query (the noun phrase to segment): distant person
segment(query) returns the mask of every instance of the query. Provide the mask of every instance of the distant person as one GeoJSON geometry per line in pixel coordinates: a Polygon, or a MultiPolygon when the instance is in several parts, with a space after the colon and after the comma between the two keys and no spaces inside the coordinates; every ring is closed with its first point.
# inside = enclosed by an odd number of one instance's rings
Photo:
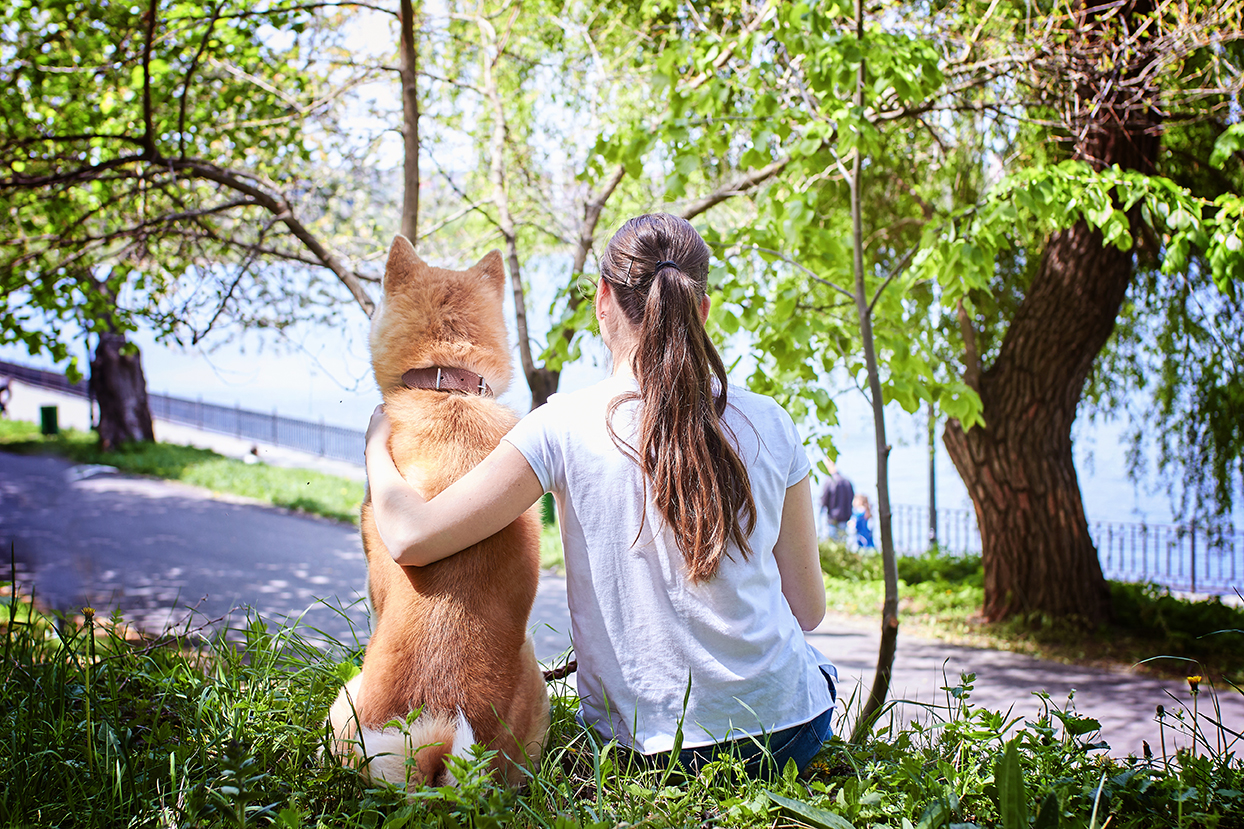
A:
{"type": "Polygon", "coordinates": [[[870,503],[867,495],[861,493],[854,496],[851,517],[851,522],[853,529],[852,537],[855,549],[875,549],[870,521],[872,517],[870,503]]]}
{"type": "Polygon", "coordinates": [[[11,378],[4,376],[0,376],[0,416],[6,416],[7,405],[11,398],[11,378]]]}
{"type": "Polygon", "coordinates": [[[830,475],[823,488],[821,498],[821,508],[828,516],[829,539],[846,540],[846,527],[852,516],[852,501],[854,490],[850,480],[840,473],[833,461],[826,461],[830,475]]]}

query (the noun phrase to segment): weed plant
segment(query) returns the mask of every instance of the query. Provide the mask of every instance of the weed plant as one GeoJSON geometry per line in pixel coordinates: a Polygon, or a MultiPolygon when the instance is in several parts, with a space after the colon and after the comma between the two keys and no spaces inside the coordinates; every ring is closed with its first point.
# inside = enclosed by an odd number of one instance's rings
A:
{"type": "Polygon", "coordinates": [[[113,451],[101,451],[95,434],[69,429],[50,437],[41,436],[35,424],[20,421],[0,420],[0,450],[25,454],[52,454],[70,459],[78,463],[107,465],[124,472],[154,476],[198,486],[217,492],[239,495],[275,505],[356,524],[363,495],[363,483],[314,471],[276,467],[261,463],[249,463],[225,457],[206,449],[159,443],[125,444],[113,451]]]}
{"type": "Polygon", "coordinates": [[[365,783],[354,771],[321,760],[326,710],[343,682],[356,671],[362,651],[356,641],[323,652],[307,644],[296,628],[270,628],[258,620],[204,642],[183,631],[155,641],[126,639],[123,627],[84,615],[76,619],[40,614],[10,588],[4,591],[3,661],[0,665],[0,825],[84,827],[146,826],[293,827],[535,827],[565,829],[629,826],[890,827],[894,829],[1102,827],[1243,827],[1244,777],[1237,737],[1217,730],[1206,710],[1172,712],[1170,728],[1194,729],[1189,748],[1167,756],[1113,760],[1101,753],[1095,721],[1049,701],[1037,721],[1023,724],[971,705],[972,676],[945,688],[946,700],[922,722],[900,728],[884,718],[864,745],[852,746],[835,739],[801,777],[790,767],[775,781],[749,781],[729,759],[721,759],[689,778],[670,768],[641,769],[578,725],[573,715],[577,701],[564,683],[553,683],[553,725],[542,765],[519,793],[493,784],[482,751],[456,763],[457,788],[427,788],[408,793],[365,783]]]}

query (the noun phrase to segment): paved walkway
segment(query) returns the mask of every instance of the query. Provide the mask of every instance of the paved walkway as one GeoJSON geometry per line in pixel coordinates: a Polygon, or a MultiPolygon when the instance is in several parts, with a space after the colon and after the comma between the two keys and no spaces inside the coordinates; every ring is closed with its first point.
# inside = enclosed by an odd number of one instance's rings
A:
{"type": "MultiPolygon", "coordinates": [[[[366,640],[365,564],[357,532],[353,527],[172,483],[76,466],[62,459],[0,454],[0,545],[14,545],[19,577],[51,606],[72,611],[84,605],[121,609],[131,620],[152,630],[231,618],[240,623],[239,607],[251,607],[270,620],[300,619],[313,635],[348,642],[366,640]]],[[[899,719],[943,717],[947,697],[941,686],[958,684],[960,672],[975,672],[974,704],[1028,718],[1039,716],[1043,704],[1032,692],[1047,691],[1051,703],[1063,707],[1074,690],[1077,712],[1098,719],[1113,754],[1141,753],[1144,740],[1158,753],[1161,742],[1153,711],[1159,703],[1172,712],[1192,704],[1184,681],[1156,679],[1127,671],[1067,666],[1010,653],[955,646],[901,634],[891,697],[902,701],[894,711],[899,719]]],[[[858,700],[839,727],[844,731],[874,675],[878,637],[876,629],[852,619],[830,618],[807,637],[840,668],[840,700],[858,700]]],[[[540,658],[551,662],[569,646],[564,578],[545,573],[531,620],[540,658]]],[[[1244,696],[1229,690],[1219,695],[1224,725],[1244,734],[1244,696]]],[[[250,447],[230,447],[215,436],[197,434],[200,443],[241,457],[250,447]]],[[[317,467],[317,459],[286,454],[271,460],[317,467]]],[[[1169,727],[1165,730],[1168,749],[1187,740],[1169,727]]],[[[1201,695],[1201,714],[1212,708],[1208,695],[1201,695]]],[[[158,423],[158,433],[167,441],[174,432],[158,423]]],[[[61,423],[72,422],[62,408],[61,423]]]]}

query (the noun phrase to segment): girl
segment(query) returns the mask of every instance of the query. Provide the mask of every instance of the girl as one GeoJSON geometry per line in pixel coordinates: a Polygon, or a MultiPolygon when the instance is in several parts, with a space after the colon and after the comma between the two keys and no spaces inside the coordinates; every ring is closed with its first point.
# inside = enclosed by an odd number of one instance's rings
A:
{"type": "Polygon", "coordinates": [[[556,500],[563,543],[582,722],[651,763],[666,762],[681,730],[680,762],[693,772],[722,750],[739,755],[752,775],[779,772],[790,758],[804,768],[830,735],[836,670],[802,638],[824,616],[826,599],[818,559],[808,462],[790,417],[770,399],[727,385],[724,364],[705,332],[709,248],[687,221],[664,213],[631,218],[611,239],[604,252],[595,310],[602,338],[613,358],[613,376],[589,388],[555,396],[520,422],[485,461],[427,503],[401,478],[387,451],[388,421],[378,412],[368,430],[367,467],[377,528],[399,564],[425,566],[499,531],[548,491],[556,500]]]}
{"type": "Polygon", "coordinates": [[[871,525],[871,508],[869,498],[864,493],[859,493],[854,496],[851,520],[853,531],[854,548],[869,550],[875,549],[871,525]]]}

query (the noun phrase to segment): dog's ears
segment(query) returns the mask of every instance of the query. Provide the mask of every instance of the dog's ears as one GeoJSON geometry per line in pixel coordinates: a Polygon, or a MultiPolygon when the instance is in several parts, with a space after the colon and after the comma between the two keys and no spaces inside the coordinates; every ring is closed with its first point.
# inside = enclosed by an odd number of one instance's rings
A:
{"type": "Polygon", "coordinates": [[[411,279],[418,270],[426,268],[426,264],[417,254],[413,245],[407,237],[399,234],[394,238],[390,249],[383,282],[383,291],[387,294],[391,288],[411,279]]]}
{"type": "Polygon", "coordinates": [[[498,293],[503,292],[505,284],[505,272],[502,257],[499,251],[495,249],[487,254],[472,268],[480,274],[482,279],[489,281],[498,293]]]}

